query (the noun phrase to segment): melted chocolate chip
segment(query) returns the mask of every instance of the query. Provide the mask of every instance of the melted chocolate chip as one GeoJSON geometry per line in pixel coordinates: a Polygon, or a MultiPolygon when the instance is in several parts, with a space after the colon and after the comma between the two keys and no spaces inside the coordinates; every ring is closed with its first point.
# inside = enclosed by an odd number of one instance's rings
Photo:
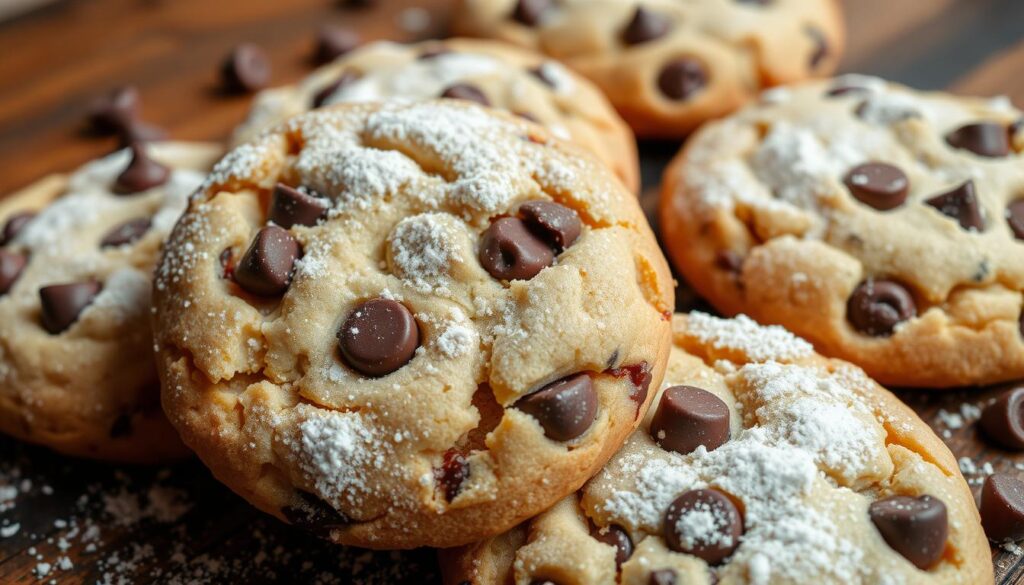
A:
{"type": "Polygon", "coordinates": [[[8,293],[21,274],[28,260],[26,256],[18,253],[0,250],[0,295],[4,295],[8,293]]]}
{"type": "Polygon", "coordinates": [[[296,225],[313,226],[327,213],[328,203],[324,198],[314,196],[278,182],[272,192],[268,215],[269,220],[285,229],[289,229],[296,225]]]}
{"type": "Polygon", "coordinates": [[[1016,239],[1020,240],[1024,240],[1024,199],[1019,199],[1010,203],[1005,211],[1005,215],[1010,228],[1016,239]]]}
{"type": "Polygon", "coordinates": [[[582,228],[582,223],[576,211],[557,203],[546,201],[538,200],[527,202],[520,206],[519,211],[526,225],[545,240],[559,253],[573,244],[580,235],[582,228]]]}
{"type": "Polygon", "coordinates": [[[631,20],[623,30],[622,35],[623,42],[629,45],[635,45],[651,41],[661,37],[668,33],[671,27],[671,23],[668,18],[656,12],[649,10],[642,6],[638,6],[631,20]]]}
{"type": "Polygon", "coordinates": [[[1024,450],[1024,386],[1019,386],[1003,393],[992,403],[985,408],[979,421],[979,425],[987,438],[1005,448],[1015,450],[1024,450]]]}
{"type": "Polygon", "coordinates": [[[446,501],[450,502],[454,500],[460,492],[464,481],[469,478],[470,468],[468,461],[464,455],[453,449],[448,451],[444,455],[442,465],[440,469],[435,471],[435,476],[443,491],[446,501]]]}
{"type": "Polygon", "coordinates": [[[613,524],[603,528],[591,525],[590,532],[591,537],[616,549],[615,559],[617,568],[621,568],[621,565],[629,559],[633,553],[634,547],[632,540],[626,530],[617,525],[613,524]]]}
{"type": "Polygon", "coordinates": [[[334,529],[343,527],[351,523],[350,519],[325,501],[310,493],[298,491],[299,500],[295,505],[283,507],[281,511],[289,523],[318,535],[327,536],[334,529]]]}
{"type": "Polygon", "coordinates": [[[318,29],[313,57],[314,63],[323,64],[333,61],[358,47],[361,42],[360,35],[351,29],[330,25],[325,25],[318,29]]]}
{"type": "Polygon", "coordinates": [[[849,298],[847,306],[847,318],[857,331],[876,337],[883,337],[891,335],[898,324],[916,316],[916,304],[907,289],[895,281],[868,279],[857,286],[849,298]]]}
{"type": "Polygon", "coordinates": [[[973,181],[969,180],[959,186],[947,192],[935,196],[925,200],[926,204],[935,208],[945,215],[956,220],[963,229],[971,231],[982,231],[984,227],[984,221],[982,217],[973,181]]]}
{"type": "Polygon", "coordinates": [[[926,570],[937,562],[945,549],[948,532],[947,508],[941,501],[928,495],[918,497],[894,496],[873,502],[869,507],[870,519],[888,545],[920,569],[926,570]]]}
{"type": "Polygon", "coordinates": [[[226,279],[233,280],[235,267],[234,260],[234,251],[230,248],[225,248],[219,256],[219,261],[221,268],[221,277],[226,279]]]}
{"type": "Polygon", "coordinates": [[[290,285],[295,261],[299,258],[301,251],[298,242],[283,228],[276,226],[262,227],[234,270],[234,280],[244,290],[255,295],[265,297],[274,297],[282,295],[290,285]]]}
{"type": "Polygon", "coordinates": [[[411,360],[419,344],[419,329],[411,312],[402,304],[391,299],[375,298],[357,306],[348,316],[337,335],[341,352],[349,366],[367,376],[382,376],[398,370],[411,360]]]}
{"type": "MultiPolygon", "coordinates": [[[[627,365],[612,369],[606,370],[606,373],[618,378],[627,377],[634,387],[634,391],[630,394],[629,398],[637,404],[637,417],[640,413],[640,408],[646,400],[652,379],[651,366],[646,362],[639,362],[641,363],[627,365]]],[[[617,349],[614,356],[617,360],[618,354],[617,349]]]]}
{"type": "Polygon", "coordinates": [[[540,24],[545,15],[552,6],[552,0],[518,0],[511,16],[515,20],[527,26],[535,26],[540,24]]]}
{"type": "Polygon", "coordinates": [[[5,245],[13,241],[37,214],[33,212],[26,211],[17,213],[9,217],[3,228],[2,232],[0,232],[0,246],[5,245]]]}
{"type": "Polygon", "coordinates": [[[479,252],[479,260],[486,271],[495,278],[501,280],[527,280],[537,275],[542,269],[551,265],[555,258],[550,246],[531,232],[523,221],[517,218],[505,217],[493,222],[482,236],[479,252]]]}
{"type": "Polygon", "coordinates": [[[857,200],[878,210],[889,210],[899,206],[905,202],[909,189],[909,180],[904,172],[897,167],[886,163],[878,162],[867,162],[859,165],[850,170],[843,179],[844,183],[857,200]]]}
{"type": "Polygon", "coordinates": [[[115,89],[93,101],[87,115],[89,124],[96,133],[103,134],[119,134],[125,132],[137,119],[140,101],[138,89],[133,86],[122,86],[115,89]]]}
{"type": "Polygon", "coordinates": [[[982,525],[987,537],[994,542],[1015,541],[1024,539],[1024,482],[1013,476],[1003,473],[997,473],[987,477],[982,488],[980,502],[980,510],[982,525]]]}
{"type": "Polygon", "coordinates": [[[456,99],[475,102],[485,106],[489,106],[490,102],[484,93],[477,87],[469,84],[459,83],[448,87],[442,93],[440,97],[451,99],[456,99]]]}
{"type": "Polygon", "coordinates": [[[270,60],[261,48],[253,44],[246,43],[237,46],[228,55],[222,65],[221,72],[222,80],[226,89],[231,92],[240,93],[257,91],[267,86],[270,80],[271,69],[270,60]]]}
{"type": "Polygon", "coordinates": [[[559,380],[519,399],[515,404],[515,408],[537,419],[548,438],[557,441],[568,441],[579,437],[589,429],[596,417],[598,405],[598,398],[589,375],[585,373],[578,373],[559,380]]]}
{"type": "Polygon", "coordinates": [[[964,125],[947,134],[945,138],[947,143],[954,148],[967,150],[983,157],[1004,157],[1010,153],[1010,136],[1006,127],[1000,124],[989,122],[981,122],[964,125]]]}
{"type": "Polygon", "coordinates": [[[651,422],[650,431],[651,436],[662,448],[682,454],[689,454],[702,445],[710,452],[730,440],[730,413],[727,405],[716,395],[700,388],[689,386],[675,386],[666,389],[663,393],[651,422]]]}
{"type": "Polygon", "coordinates": [[[658,569],[650,573],[648,584],[651,585],[677,585],[677,574],[675,570],[671,569],[658,569]]]}
{"type": "Polygon", "coordinates": [[[108,232],[102,239],[100,243],[101,248],[120,246],[133,243],[142,237],[150,228],[152,224],[150,218],[137,218],[125,222],[117,226],[108,232]]]}
{"type": "Polygon", "coordinates": [[[810,37],[813,47],[809,60],[809,65],[812,70],[816,69],[823,63],[830,53],[830,49],[828,41],[823,33],[817,28],[808,26],[805,29],[806,34],[810,37]]]}
{"type": "Polygon", "coordinates": [[[677,498],[665,512],[663,530],[666,543],[671,550],[694,555],[711,565],[718,564],[730,555],[739,546],[741,537],[744,531],[742,518],[738,510],[729,497],[714,489],[699,489],[687,492],[677,498]],[[712,526],[703,526],[699,534],[689,534],[685,520],[691,514],[709,515],[712,526]]]}
{"type": "Polygon", "coordinates": [[[170,176],[171,172],[169,168],[149,157],[143,146],[137,143],[130,146],[131,152],[131,159],[128,165],[118,176],[113,186],[114,192],[120,194],[132,194],[144,191],[166,183],[170,176]]]}
{"type": "Polygon", "coordinates": [[[696,93],[705,87],[709,78],[702,63],[695,58],[681,57],[668,62],[661,71],[658,78],[658,85],[663,95],[672,100],[679,101],[688,100],[696,93]]]}
{"type": "Polygon", "coordinates": [[[334,94],[342,88],[359,79],[359,75],[355,72],[350,70],[345,70],[336,80],[321,89],[314,94],[312,98],[311,105],[313,109],[323,107],[334,94]]]}
{"type": "Polygon", "coordinates": [[[82,311],[91,304],[102,288],[100,283],[92,281],[53,285],[48,286],[38,289],[41,302],[41,321],[44,328],[51,334],[58,334],[66,330],[77,321],[82,311]]]}

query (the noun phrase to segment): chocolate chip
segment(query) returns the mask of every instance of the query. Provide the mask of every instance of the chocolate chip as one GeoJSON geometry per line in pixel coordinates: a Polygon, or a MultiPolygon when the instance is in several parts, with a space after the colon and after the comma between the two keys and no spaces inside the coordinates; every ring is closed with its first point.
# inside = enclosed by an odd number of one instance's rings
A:
{"type": "Polygon", "coordinates": [[[41,319],[43,327],[51,334],[58,334],[64,331],[77,321],[80,314],[95,298],[99,293],[102,287],[100,283],[93,281],[53,285],[40,288],[39,293],[41,304],[41,319]]]}
{"type": "Polygon", "coordinates": [[[8,293],[20,275],[27,263],[27,257],[22,254],[0,250],[0,295],[4,295],[8,293]]]}
{"type": "Polygon", "coordinates": [[[126,245],[134,242],[141,238],[151,227],[151,220],[148,218],[137,218],[125,222],[115,227],[104,236],[100,243],[101,248],[126,245]]]}
{"type": "Polygon", "coordinates": [[[3,228],[2,233],[0,233],[0,246],[5,245],[13,241],[24,228],[37,214],[33,212],[26,211],[17,213],[9,217],[3,228]]]}
{"type": "Polygon", "coordinates": [[[463,83],[459,83],[448,87],[442,93],[440,97],[444,98],[470,101],[478,103],[485,106],[489,106],[490,102],[484,93],[478,88],[472,85],[463,83]]]}
{"type": "Polygon", "coordinates": [[[682,454],[689,454],[702,445],[710,452],[730,440],[730,413],[727,405],[716,395],[700,388],[689,386],[674,386],[664,390],[651,422],[650,431],[651,436],[662,448],[682,454]]]}
{"type": "Polygon", "coordinates": [[[979,421],[979,425],[984,432],[985,436],[1002,447],[1015,450],[1024,450],[1024,386],[1019,386],[1003,393],[992,403],[985,408],[979,421]]]}
{"type": "Polygon", "coordinates": [[[1006,218],[1011,230],[1016,238],[1020,240],[1024,240],[1024,199],[1019,199],[1010,203],[1007,207],[1005,214],[1006,218]]]}
{"type": "Polygon", "coordinates": [[[847,318],[856,330],[871,336],[884,337],[891,335],[898,324],[916,316],[916,305],[912,297],[905,287],[895,281],[868,279],[857,286],[849,298],[847,306],[847,318]]]}
{"type": "Polygon", "coordinates": [[[617,568],[618,568],[631,557],[634,547],[633,543],[628,533],[620,526],[613,524],[603,528],[591,525],[590,532],[591,537],[616,549],[615,559],[617,568]]]}
{"type": "Polygon", "coordinates": [[[302,491],[298,491],[299,500],[295,505],[283,507],[281,511],[289,523],[319,535],[326,536],[334,529],[344,527],[352,522],[349,518],[329,504],[316,496],[302,491]]]}
{"type": "Polygon", "coordinates": [[[987,537],[994,542],[1016,541],[1024,538],[1024,481],[1005,473],[997,473],[987,477],[982,488],[979,508],[983,528],[987,537]]]}
{"type": "Polygon", "coordinates": [[[440,469],[435,471],[435,475],[444,493],[446,501],[450,502],[454,500],[460,492],[464,481],[469,477],[470,469],[468,461],[463,454],[453,449],[451,449],[444,454],[442,465],[440,469]]]}
{"type": "Polygon", "coordinates": [[[318,64],[324,64],[332,61],[353,50],[359,46],[361,42],[359,34],[350,29],[326,24],[318,29],[313,57],[314,62],[318,64]]]}
{"type": "Polygon", "coordinates": [[[118,87],[106,94],[94,100],[89,109],[87,117],[90,125],[94,131],[100,134],[117,134],[125,132],[136,121],[140,102],[138,89],[131,85],[118,87]]]}
{"type": "Polygon", "coordinates": [[[818,28],[807,26],[804,31],[810,38],[814,47],[809,60],[810,69],[817,69],[823,63],[830,52],[828,41],[823,33],[818,28]]]}
{"type": "Polygon", "coordinates": [[[312,226],[327,214],[328,202],[323,198],[314,196],[278,182],[273,190],[269,207],[268,219],[283,228],[290,229],[295,225],[312,226]]]}
{"type": "Polygon", "coordinates": [[[113,422],[109,430],[109,434],[110,438],[120,438],[130,436],[133,430],[132,419],[130,415],[126,414],[120,414],[113,422]]]}
{"type": "Polygon", "coordinates": [[[294,264],[300,255],[300,247],[297,241],[283,228],[276,226],[262,227],[234,270],[234,280],[242,289],[257,296],[274,297],[284,294],[291,282],[294,264]]]}
{"type": "Polygon", "coordinates": [[[324,106],[333,95],[342,88],[358,80],[359,74],[351,70],[345,70],[336,80],[316,92],[312,97],[311,106],[314,109],[324,106]]]}
{"type": "Polygon", "coordinates": [[[141,192],[163,184],[169,179],[171,172],[169,168],[149,157],[143,146],[138,143],[131,145],[131,160],[126,168],[118,175],[112,189],[119,194],[131,194],[141,192]]]}
{"type": "Polygon", "coordinates": [[[869,507],[869,515],[871,520],[889,546],[920,569],[926,570],[937,562],[945,549],[948,532],[947,509],[941,501],[928,495],[917,497],[893,496],[873,502],[869,507]]]}
{"type": "Polygon", "coordinates": [[[529,70],[529,73],[538,79],[548,87],[555,88],[557,84],[557,79],[551,74],[551,67],[545,63],[529,70]]]}
{"type": "Polygon", "coordinates": [[[677,585],[677,575],[675,570],[671,569],[658,569],[650,573],[648,584],[651,585],[677,585]]]}
{"type": "Polygon", "coordinates": [[[973,180],[969,180],[959,186],[949,191],[925,200],[926,204],[935,208],[945,215],[957,220],[961,227],[966,230],[980,231],[984,230],[984,224],[975,190],[973,180]]]}
{"type": "Polygon", "coordinates": [[[560,204],[548,201],[537,200],[527,202],[520,206],[519,211],[528,227],[545,240],[559,253],[569,247],[577,240],[581,232],[582,224],[577,212],[560,204]]]}
{"type": "Polygon", "coordinates": [[[578,373],[559,380],[519,399],[514,407],[538,420],[548,438],[557,441],[567,441],[579,437],[589,429],[596,417],[598,404],[598,398],[589,375],[585,373],[578,373]]]}
{"type": "Polygon", "coordinates": [[[552,0],[518,0],[518,1],[512,13],[512,18],[521,23],[528,26],[535,26],[540,24],[545,15],[552,6],[552,0]]]}
{"type": "Polygon", "coordinates": [[[349,314],[337,335],[341,352],[349,366],[367,376],[383,376],[399,369],[412,359],[420,341],[418,327],[412,313],[402,304],[391,299],[376,298],[359,305],[349,314]]]}
{"type": "Polygon", "coordinates": [[[897,167],[883,162],[867,162],[859,165],[850,170],[843,179],[844,183],[857,200],[878,210],[888,210],[898,207],[905,202],[909,189],[909,180],[903,171],[897,167]]]}
{"type": "Polygon", "coordinates": [[[1000,124],[989,122],[981,122],[964,125],[947,134],[945,138],[947,143],[954,148],[967,150],[983,157],[1004,157],[1010,153],[1010,136],[1006,127],[1000,124]]]}
{"type": "Polygon", "coordinates": [[[256,91],[267,86],[270,80],[271,68],[269,59],[262,49],[253,44],[247,43],[236,46],[229,54],[222,65],[221,74],[225,88],[229,91],[239,93],[256,91]]]}
{"type": "Polygon", "coordinates": [[[680,101],[689,99],[706,85],[708,78],[706,71],[702,63],[694,58],[686,57],[681,57],[667,63],[660,72],[658,80],[658,85],[662,93],[671,100],[680,101]]]}
{"type": "Polygon", "coordinates": [[[656,12],[648,10],[642,6],[638,6],[632,18],[622,32],[622,39],[626,44],[635,45],[651,41],[661,37],[669,32],[671,24],[668,18],[656,12]]]}
{"type": "Polygon", "coordinates": [[[492,277],[502,280],[528,280],[553,263],[554,255],[550,247],[531,232],[523,221],[517,218],[505,217],[493,222],[481,238],[479,257],[482,266],[492,277]]]}
{"type": "Polygon", "coordinates": [[[665,512],[663,530],[666,543],[671,550],[694,555],[712,565],[716,565],[730,555],[739,546],[741,537],[744,531],[742,518],[735,505],[728,496],[714,489],[699,489],[687,492],[676,499],[665,512]],[[698,531],[690,527],[692,523],[686,521],[694,514],[699,515],[701,527],[698,531]]]}

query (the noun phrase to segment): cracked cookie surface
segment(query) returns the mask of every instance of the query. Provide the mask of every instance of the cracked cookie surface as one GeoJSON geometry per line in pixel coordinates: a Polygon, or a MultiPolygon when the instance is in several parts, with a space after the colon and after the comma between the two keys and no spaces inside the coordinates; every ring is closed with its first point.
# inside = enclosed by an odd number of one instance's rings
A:
{"type": "Polygon", "coordinates": [[[293,115],[330,104],[389,100],[408,102],[450,97],[468,100],[506,110],[546,126],[556,137],[572,141],[589,150],[612,169],[632,191],[639,190],[639,174],[635,139],[628,128],[598,89],[582,77],[543,55],[504,44],[482,40],[451,39],[407,45],[385,42],[376,42],[351,51],[317,70],[297,84],[263,91],[255,96],[250,114],[234,133],[233,140],[236,144],[255,137],[260,131],[293,115]]]}
{"type": "Polygon", "coordinates": [[[706,120],[723,116],[756,97],[764,88],[832,74],[839,60],[845,39],[839,4],[833,0],[642,0],[462,0],[453,12],[457,34],[497,39],[540,51],[567,64],[597,84],[639,136],[673,138],[684,136],[706,120]]]}
{"type": "Polygon", "coordinates": [[[762,327],[745,317],[725,320],[694,312],[673,318],[674,343],[664,381],[644,422],[597,476],[553,508],[502,536],[441,554],[447,583],[479,585],[553,583],[560,585],[766,584],[807,583],[865,584],[940,583],[988,583],[993,581],[989,550],[970,491],[948,449],[914,413],[853,365],[815,355],[810,344],[776,326],[762,327]],[[682,409],[671,400],[680,387],[692,396],[682,409]],[[688,436],[696,439],[685,448],[678,439],[688,436]]]}
{"type": "Polygon", "coordinates": [[[661,383],[669,344],[672,277],[634,196],[587,152],[518,117],[454,100],[408,104],[335,105],[301,115],[229,153],[218,165],[175,229],[157,272],[155,300],[163,404],[170,420],[217,477],[260,509],[344,543],[377,548],[459,545],[504,531],[578,489],[618,448],[646,412],[648,385],[661,383]]]}
{"type": "Polygon", "coordinates": [[[182,457],[189,453],[160,411],[158,380],[152,353],[152,336],[149,324],[151,276],[163,242],[186,205],[188,195],[198,187],[221,150],[217,145],[167,142],[150,144],[135,154],[126,149],[89,163],[68,176],[51,176],[4,200],[0,213],[0,353],[0,431],[68,454],[125,462],[156,462],[182,457]]]}
{"type": "Polygon", "coordinates": [[[852,361],[882,383],[904,386],[945,387],[992,383],[1024,376],[1024,128],[1022,113],[1004,100],[983,100],[917,92],[873,78],[851,76],[767,92],[760,103],[699,131],[665,173],[660,214],[666,245],[675,264],[696,289],[725,314],[743,313],[763,322],[778,323],[813,342],[821,353],[852,361]]]}

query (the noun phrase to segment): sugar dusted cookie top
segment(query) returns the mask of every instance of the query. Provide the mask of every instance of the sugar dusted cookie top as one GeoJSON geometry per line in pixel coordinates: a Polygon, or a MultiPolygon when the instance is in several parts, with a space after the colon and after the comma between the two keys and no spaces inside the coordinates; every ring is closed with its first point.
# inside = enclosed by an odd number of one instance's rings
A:
{"type": "Polygon", "coordinates": [[[666,172],[660,212],[667,246],[679,269],[701,294],[726,313],[743,312],[758,320],[780,324],[812,341],[823,353],[853,361],[882,382],[898,385],[944,387],[990,383],[1024,376],[1024,334],[1021,315],[1024,281],[1024,116],[1004,99],[984,100],[917,92],[873,78],[852,76],[769,91],[754,105],[697,133],[666,172]]]}
{"type": "Polygon", "coordinates": [[[661,380],[668,347],[672,279],[635,198],[597,161],[525,120],[454,99],[403,105],[338,105],[304,114],[234,150],[220,162],[174,232],[158,271],[155,300],[164,407],[185,440],[223,481],[263,510],[346,543],[379,548],[458,545],[501,532],[577,490],[618,448],[646,411],[648,386],[661,380]]]}
{"type": "Polygon", "coordinates": [[[249,116],[235,132],[233,141],[237,144],[254,137],[261,131],[293,115],[331,104],[390,100],[403,103],[447,97],[471,101],[506,110],[546,126],[556,137],[573,141],[589,150],[612,169],[632,191],[639,189],[639,174],[634,136],[597,88],[584,78],[540,54],[501,43],[480,40],[450,39],[442,42],[433,41],[410,45],[376,42],[354,50],[318,69],[298,84],[262,91],[256,96],[249,116]]]}
{"type": "Polygon", "coordinates": [[[744,316],[730,321],[698,313],[674,317],[674,345],[665,379],[643,424],[595,478],[555,507],[505,535],[442,555],[447,583],[495,584],[552,582],[560,585],[696,583],[834,583],[838,584],[983,583],[992,579],[987,545],[970,492],[947,448],[916,415],[854,366],[815,355],[808,344],[777,327],[760,327],[744,316]]]}
{"type": "Polygon", "coordinates": [[[459,34],[495,39],[538,50],[563,62],[597,84],[639,136],[674,138],[683,136],[707,120],[723,116],[757,96],[765,88],[830,74],[839,62],[845,40],[839,4],[833,0],[461,0],[454,11],[454,30],[459,34]]]}
{"type": "Polygon", "coordinates": [[[163,242],[186,205],[187,198],[201,183],[220,149],[216,145],[167,142],[121,151],[87,164],[69,176],[46,179],[3,201],[0,217],[4,227],[0,246],[0,431],[71,454],[119,461],[152,462],[182,456],[187,452],[160,411],[149,324],[151,274],[163,242]]]}

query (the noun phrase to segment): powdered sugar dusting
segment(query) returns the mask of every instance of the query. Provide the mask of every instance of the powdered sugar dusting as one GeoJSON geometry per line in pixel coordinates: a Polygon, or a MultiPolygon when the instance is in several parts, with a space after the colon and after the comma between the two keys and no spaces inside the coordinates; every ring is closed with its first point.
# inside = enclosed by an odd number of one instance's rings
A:
{"type": "Polygon", "coordinates": [[[779,326],[762,326],[743,314],[733,319],[723,319],[699,312],[693,312],[688,316],[686,333],[717,349],[730,349],[742,351],[750,360],[758,361],[775,360],[795,360],[810,356],[814,352],[811,345],[779,326]]]}
{"type": "Polygon", "coordinates": [[[460,261],[459,252],[454,239],[456,235],[449,215],[440,213],[429,213],[403,219],[396,227],[389,240],[393,263],[399,275],[421,292],[430,292],[438,288],[443,290],[451,283],[448,273],[452,265],[460,261]]]}

